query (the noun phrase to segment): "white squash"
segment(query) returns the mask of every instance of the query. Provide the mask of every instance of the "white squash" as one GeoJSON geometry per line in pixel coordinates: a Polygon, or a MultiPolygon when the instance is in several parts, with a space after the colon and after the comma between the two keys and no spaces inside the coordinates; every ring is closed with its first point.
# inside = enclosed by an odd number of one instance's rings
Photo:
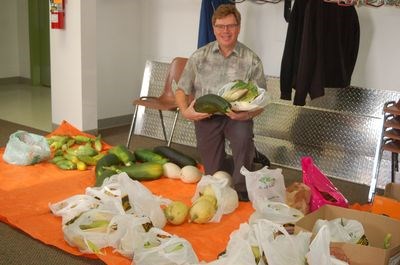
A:
{"type": "Polygon", "coordinates": [[[218,171],[213,174],[214,179],[215,178],[220,179],[226,179],[228,182],[228,186],[231,186],[232,184],[232,178],[230,174],[224,171],[218,171]]]}
{"type": "Polygon", "coordinates": [[[236,209],[239,205],[239,201],[237,191],[229,187],[225,187],[222,193],[221,204],[221,206],[223,210],[223,214],[227,214],[231,213],[236,210],[236,209]]]}
{"type": "Polygon", "coordinates": [[[202,174],[198,168],[194,166],[188,165],[186,166],[185,166],[181,169],[180,176],[181,180],[186,183],[196,183],[201,179],[202,175],[202,174]]]}
{"type": "Polygon", "coordinates": [[[171,162],[168,162],[163,165],[163,170],[164,174],[163,175],[169,178],[176,179],[180,179],[181,168],[177,165],[171,162]]]}

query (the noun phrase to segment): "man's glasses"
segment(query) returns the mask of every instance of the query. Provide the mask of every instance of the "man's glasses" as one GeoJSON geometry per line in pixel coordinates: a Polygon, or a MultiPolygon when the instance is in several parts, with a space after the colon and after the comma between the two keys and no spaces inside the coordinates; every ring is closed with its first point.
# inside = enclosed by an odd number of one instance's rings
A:
{"type": "Polygon", "coordinates": [[[221,30],[221,31],[226,29],[231,30],[232,30],[238,27],[238,24],[231,24],[225,25],[219,24],[215,24],[214,26],[217,30],[221,30]]]}

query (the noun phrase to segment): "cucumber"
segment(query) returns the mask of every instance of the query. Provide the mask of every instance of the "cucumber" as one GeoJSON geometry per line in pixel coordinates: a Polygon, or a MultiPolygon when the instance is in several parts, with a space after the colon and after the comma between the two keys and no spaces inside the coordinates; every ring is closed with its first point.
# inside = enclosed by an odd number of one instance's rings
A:
{"type": "Polygon", "coordinates": [[[219,112],[220,113],[225,113],[229,111],[231,107],[231,104],[226,100],[220,96],[219,96],[215,94],[206,94],[196,99],[194,106],[195,111],[198,112],[207,113],[211,114],[219,112]]]}
{"type": "Polygon", "coordinates": [[[101,174],[97,177],[96,178],[95,187],[99,187],[102,186],[103,183],[105,179],[112,176],[113,175],[118,174],[115,171],[109,170],[104,169],[101,174]]]}
{"type": "Polygon", "coordinates": [[[177,150],[167,146],[157,146],[152,150],[156,153],[167,158],[170,162],[174,163],[180,167],[185,167],[183,166],[189,165],[196,166],[197,164],[196,160],[189,156],[177,150]]]}
{"type": "Polygon", "coordinates": [[[115,155],[126,165],[124,166],[129,166],[135,162],[135,157],[133,153],[125,146],[121,144],[111,148],[111,149],[107,152],[115,155]]]}
{"type": "Polygon", "coordinates": [[[95,185],[96,187],[101,186],[105,178],[109,177],[114,174],[116,174],[116,172],[110,170],[106,170],[104,167],[116,166],[117,165],[121,164],[121,161],[116,155],[109,153],[97,161],[95,169],[96,182],[95,185]]]}
{"type": "Polygon", "coordinates": [[[141,162],[155,162],[163,165],[164,164],[169,161],[168,160],[168,159],[161,155],[156,153],[151,150],[143,148],[139,148],[134,151],[134,154],[136,159],[141,162]]]}
{"type": "Polygon", "coordinates": [[[116,166],[112,167],[115,172],[118,173],[125,172],[131,179],[140,181],[153,180],[160,178],[163,174],[163,167],[160,163],[152,162],[145,162],[141,163],[133,164],[130,166],[116,166]]]}

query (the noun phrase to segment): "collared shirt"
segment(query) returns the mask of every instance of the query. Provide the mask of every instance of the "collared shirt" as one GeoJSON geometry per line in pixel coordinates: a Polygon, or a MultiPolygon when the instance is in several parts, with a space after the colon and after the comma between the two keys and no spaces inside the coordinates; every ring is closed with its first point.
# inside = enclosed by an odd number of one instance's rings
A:
{"type": "Polygon", "coordinates": [[[241,43],[237,43],[232,53],[226,58],[221,54],[217,42],[215,41],[202,47],[194,52],[188,60],[178,84],[178,86],[184,90],[187,95],[192,94],[197,98],[203,95],[212,93],[217,94],[218,90],[226,84],[236,80],[242,80],[246,82],[251,81],[255,82],[260,88],[266,88],[266,81],[261,60],[253,51],[241,43]]]}

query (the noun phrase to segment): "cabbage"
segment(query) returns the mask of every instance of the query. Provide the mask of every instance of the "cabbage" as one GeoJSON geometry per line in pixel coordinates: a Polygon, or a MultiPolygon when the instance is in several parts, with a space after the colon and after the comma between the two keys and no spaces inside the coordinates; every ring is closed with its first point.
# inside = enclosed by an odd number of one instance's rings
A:
{"type": "Polygon", "coordinates": [[[240,98],[239,97],[238,101],[243,102],[250,102],[254,100],[258,95],[258,89],[256,85],[253,82],[249,81],[246,85],[246,87],[248,90],[246,94],[240,98]]]}

